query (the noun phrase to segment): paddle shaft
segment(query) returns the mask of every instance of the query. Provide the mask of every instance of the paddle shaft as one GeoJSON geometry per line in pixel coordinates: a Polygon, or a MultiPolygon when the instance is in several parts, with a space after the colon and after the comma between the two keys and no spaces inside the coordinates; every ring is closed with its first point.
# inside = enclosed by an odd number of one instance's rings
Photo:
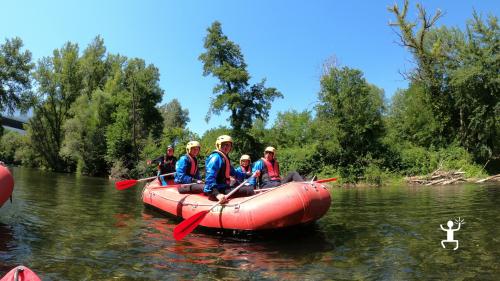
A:
{"type": "Polygon", "coordinates": [[[256,175],[254,173],[253,175],[245,180],[239,185],[226,195],[224,196],[226,197],[222,200],[221,200],[212,206],[208,211],[210,211],[217,206],[221,204],[223,200],[226,200],[232,195],[236,192],[252,178],[256,175]]]}
{"type": "Polygon", "coordinates": [[[248,180],[255,176],[255,174],[249,178],[244,181],[238,186],[225,196],[226,197],[213,205],[208,209],[199,212],[186,219],[180,223],[174,228],[173,235],[176,240],[181,240],[187,235],[193,231],[201,222],[208,213],[217,206],[221,204],[229,197],[239,190],[244,184],[248,182],[248,180]]]}
{"type": "Polygon", "coordinates": [[[160,176],[165,176],[174,175],[175,173],[174,171],[173,173],[163,174],[158,176],[148,177],[150,178],[145,178],[137,180],[137,182],[139,182],[151,180],[156,178],[160,176]]]}

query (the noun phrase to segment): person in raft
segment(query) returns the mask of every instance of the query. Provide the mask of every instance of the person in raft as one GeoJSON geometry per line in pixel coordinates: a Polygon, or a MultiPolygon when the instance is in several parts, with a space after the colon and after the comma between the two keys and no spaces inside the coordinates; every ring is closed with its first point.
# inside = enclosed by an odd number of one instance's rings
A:
{"type": "MultiPolygon", "coordinates": [[[[206,160],[206,174],[204,192],[209,198],[211,200],[215,201],[224,200],[224,194],[229,193],[231,188],[235,186],[230,186],[230,176],[234,177],[237,181],[242,182],[246,175],[251,175],[251,172],[245,173],[234,169],[231,164],[228,154],[232,150],[233,144],[232,138],[227,135],[220,135],[216,141],[216,150],[209,155],[206,160]]],[[[253,186],[247,185],[240,188],[233,196],[246,196],[254,194],[253,186]]]]}
{"type": "Polygon", "coordinates": [[[177,159],[174,155],[174,149],[172,145],[168,145],[165,155],[160,156],[152,160],[148,160],[147,163],[148,165],[152,163],[158,163],[158,170],[157,175],[160,182],[162,186],[166,186],[168,184],[173,184],[174,180],[174,175],[164,176],[159,176],[165,174],[174,173],[176,169],[176,165],[177,159]]]}
{"type": "MultiPolygon", "coordinates": [[[[236,168],[236,171],[241,172],[247,174],[245,177],[246,178],[250,177],[252,175],[247,173],[251,172],[252,168],[250,164],[251,163],[251,159],[249,155],[244,154],[244,155],[241,156],[240,161],[240,166],[236,168]]],[[[235,184],[235,185],[239,185],[242,181],[237,181],[236,179],[235,184]]]]}
{"type": "Polygon", "coordinates": [[[176,170],[174,182],[181,185],[178,188],[179,193],[183,194],[186,193],[202,193],[204,185],[202,183],[198,167],[197,157],[200,151],[200,143],[197,141],[189,141],[186,146],[186,154],[181,157],[177,162],[176,166],[176,170]]]}
{"type": "Polygon", "coordinates": [[[280,176],[279,166],[278,162],[275,157],[276,151],[275,147],[267,147],[264,152],[264,157],[260,159],[253,164],[252,172],[255,173],[257,172],[260,175],[256,178],[253,178],[249,181],[252,186],[257,186],[257,179],[259,183],[258,186],[262,188],[276,187],[282,184],[287,183],[293,181],[305,181],[295,170],[291,172],[282,180],[280,176]]]}

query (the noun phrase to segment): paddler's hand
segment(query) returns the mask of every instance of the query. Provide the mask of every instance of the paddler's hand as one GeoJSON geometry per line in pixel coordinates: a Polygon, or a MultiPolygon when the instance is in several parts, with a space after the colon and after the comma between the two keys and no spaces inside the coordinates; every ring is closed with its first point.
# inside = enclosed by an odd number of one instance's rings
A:
{"type": "Polygon", "coordinates": [[[226,202],[227,200],[224,194],[218,194],[216,197],[221,204],[226,202]]]}

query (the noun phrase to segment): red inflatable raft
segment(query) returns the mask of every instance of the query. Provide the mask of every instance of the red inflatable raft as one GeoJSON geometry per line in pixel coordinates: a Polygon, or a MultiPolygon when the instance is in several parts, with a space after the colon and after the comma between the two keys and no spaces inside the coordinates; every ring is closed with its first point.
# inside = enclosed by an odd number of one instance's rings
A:
{"type": "MultiPolygon", "coordinates": [[[[325,186],[319,183],[303,182],[291,182],[275,188],[257,190],[255,195],[247,197],[230,198],[228,202],[215,208],[207,214],[200,224],[205,227],[241,230],[259,230],[274,229],[308,223],[318,220],[327,212],[331,204],[330,192],[325,186]]],[[[155,180],[143,188],[143,202],[178,217],[188,218],[201,211],[207,210],[215,203],[202,194],[178,194],[177,185],[162,186],[155,180]]]]}
{"type": "Polygon", "coordinates": [[[24,266],[17,266],[17,267],[8,272],[5,276],[0,279],[0,281],[41,281],[41,279],[32,271],[28,268],[24,266]]]}
{"type": "Polygon", "coordinates": [[[14,184],[14,180],[8,168],[0,164],[0,207],[8,200],[11,195],[13,191],[14,184]]]}

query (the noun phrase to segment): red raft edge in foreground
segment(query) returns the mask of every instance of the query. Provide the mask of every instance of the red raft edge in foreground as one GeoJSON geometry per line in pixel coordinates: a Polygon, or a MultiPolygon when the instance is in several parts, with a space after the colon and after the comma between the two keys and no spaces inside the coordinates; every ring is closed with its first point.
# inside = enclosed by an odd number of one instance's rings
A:
{"type": "MultiPolygon", "coordinates": [[[[244,230],[252,231],[276,229],[310,223],[316,221],[326,214],[331,204],[330,192],[323,184],[312,182],[291,182],[274,188],[264,189],[257,189],[254,196],[230,198],[228,202],[215,208],[205,216],[200,225],[209,228],[244,230]]],[[[178,185],[160,186],[157,179],[145,186],[142,195],[144,203],[178,217],[187,218],[201,211],[207,210],[216,202],[208,200],[208,197],[202,194],[180,194],[177,189],[178,185]]]]}
{"type": "Polygon", "coordinates": [[[41,281],[41,280],[33,271],[28,268],[24,266],[17,266],[6,274],[5,276],[0,279],[0,281],[41,281]]]}
{"type": "Polygon", "coordinates": [[[14,184],[14,180],[12,175],[7,167],[0,164],[0,207],[8,200],[11,195],[13,191],[14,184]]]}

